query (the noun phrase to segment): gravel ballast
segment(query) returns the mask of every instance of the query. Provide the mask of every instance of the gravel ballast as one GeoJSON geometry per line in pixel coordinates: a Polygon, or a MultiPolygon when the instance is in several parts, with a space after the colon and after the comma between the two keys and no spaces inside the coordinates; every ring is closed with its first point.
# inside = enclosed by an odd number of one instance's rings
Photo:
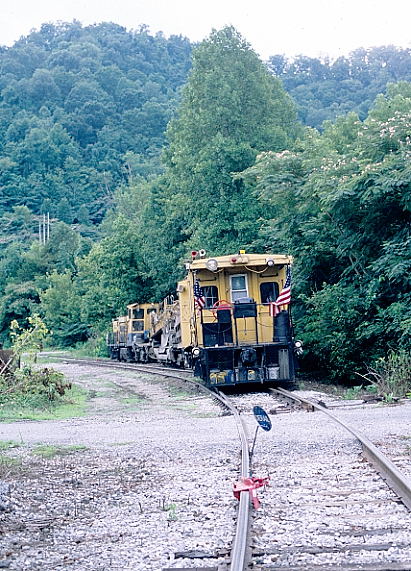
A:
{"type": "MultiPolygon", "coordinates": [[[[188,394],[141,373],[119,372],[69,364],[52,365],[91,392],[88,417],[59,421],[0,423],[0,441],[17,441],[21,446],[6,451],[3,456],[14,460],[1,465],[0,482],[0,567],[9,569],[160,570],[164,568],[217,567],[225,570],[234,531],[237,502],[232,493],[232,483],[239,478],[239,445],[236,425],[232,417],[224,415],[220,407],[205,396],[188,394]],[[60,452],[51,458],[44,458],[35,454],[37,446],[46,444],[56,446],[60,452]]],[[[272,475],[283,477],[280,466],[285,465],[298,487],[303,461],[298,469],[298,457],[293,457],[292,450],[318,451],[321,457],[338,438],[342,456],[346,446],[352,447],[352,439],[330,421],[325,422],[318,413],[275,414],[271,400],[263,395],[238,397],[252,437],[256,426],[254,418],[247,412],[252,404],[258,404],[270,412],[273,427],[270,433],[259,433],[255,450],[257,477],[272,475]]],[[[344,420],[352,423],[369,438],[386,449],[410,473],[409,446],[411,405],[407,404],[393,407],[366,405],[338,410],[337,414],[344,420]]],[[[275,491],[275,481],[259,494],[262,504],[261,517],[270,512],[275,491]]],[[[264,534],[277,532],[272,529],[263,532],[257,546],[264,544],[264,534]]]]}

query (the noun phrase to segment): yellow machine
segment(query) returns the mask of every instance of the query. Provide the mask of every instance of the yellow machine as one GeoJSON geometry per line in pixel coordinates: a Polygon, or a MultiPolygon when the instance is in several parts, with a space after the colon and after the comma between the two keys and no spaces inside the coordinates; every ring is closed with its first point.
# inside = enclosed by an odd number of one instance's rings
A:
{"type": "Polygon", "coordinates": [[[112,330],[107,337],[107,343],[111,358],[126,361],[139,361],[144,362],[148,361],[147,346],[153,321],[153,315],[156,315],[158,305],[154,304],[139,304],[135,303],[127,306],[127,315],[117,318],[112,321],[112,330]]]}
{"type": "Polygon", "coordinates": [[[295,358],[296,348],[293,342],[289,308],[291,297],[291,258],[284,255],[258,254],[247,254],[243,251],[232,255],[208,258],[204,251],[192,252],[192,259],[185,264],[186,277],[178,283],[176,297],[170,296],[160,304],[134,304],[128,306],[128,316],[113,321],[113,340],[123,340],[124,319],[127,324],[127,337],[125,346],[118,347],[113,343],[110,349],[112,357],[141,361],[151,360],[182,366],[192,366],[195,375],[201,377],[207,385],[229,385],[241,383],[293,381],[295,374],[295,358]]]}

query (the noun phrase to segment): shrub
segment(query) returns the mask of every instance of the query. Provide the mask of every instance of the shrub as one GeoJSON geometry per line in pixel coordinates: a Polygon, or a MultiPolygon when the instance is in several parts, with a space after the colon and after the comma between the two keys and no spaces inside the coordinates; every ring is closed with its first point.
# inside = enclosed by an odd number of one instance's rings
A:
{"type": "Polygon", "coordinates": [[[376,361],[372,367],[368,367],[367,375],[363,375],[370,383],[378,387],[379,393],[383,396],[385,400],[391,400],[392,398],[403,397],[411,392],[411,353],[401,349],[398,353],[390,352],[386,358],[381,358],[376,361]]]}
{"type": "Polygon", "coordinates": [[[50,368],[46,368],[38,370],[32,370],[30,367],[26,366],[21,369],[17,369],[14,373],[12,377],[0,377],[0,402],[12,401],[15,396],[37,396],[48,401],[53,401],[59,396],[63,396],[66,390],[71,389],[71,383],[65,381],[63,374],[50,368]]]}

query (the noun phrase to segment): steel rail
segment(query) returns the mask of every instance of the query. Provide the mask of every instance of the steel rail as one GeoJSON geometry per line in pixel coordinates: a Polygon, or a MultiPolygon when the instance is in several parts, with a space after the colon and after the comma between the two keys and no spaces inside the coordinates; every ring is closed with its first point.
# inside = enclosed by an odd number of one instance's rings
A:
{"type": "Polygon", "coordinates": [[[91,364],[97,366],[107,366],[113,368],[119,368],[136,370],[136,371],[140,370],[144,372],[151,372],[155,373],[161,371],[165,371],[169,372],[178,370],[179,373],[192,375],[192,370],[178,369],[154,364],[136,363],[127,362],[98,358],[93,359],[91,358],[79,358],[56,355],[52,357],[63,361],[72,362],[79,364],[91,364]]]}
{"type": "MultiPolygon", "coordinates": [[[[80,364],[92,363],[98,366],[104,366],[146,372],[160,375],[164,377],[173,378],[193,385],[219,401],[232,413],[235,419],[241,444],[241,477],[248,477],[250,474],[250,468],[249,439],[246,425],[236,408],[223,393],[213,391],[198,382],[183,377],[184,371],[180,371],[179,374],[164,372],[159,368],[142,365],[113,363],[112,361],[107,361],[80,359],[61,357],[63,360],[76,362],[80,364]]],[[[250,496],[249,491],[241,491],[240,496],[236,530],[230,557],[230,571],[244,571],[247,565],[249,556],[247,557],[250,509],[250,496]]]]}
{"type": "Polygon", "coordinates": [[[366,437],[340,419],[333,413],[323,406],[311,400],[300,397],[283,389],[277,388],[269,391],[280,394],[307,407],[320,411],[325,414],[348,431],[361,443],[364,454],[380,475],[384,479],[406,507],[411,511],[411,481],[405,476],[400,471],[389,458],[388,458],[366,437]]]}
{"type": "MultiPolygon", "coordinates": [[[[231,554],[230,571],[245,571],[249,558],[247,556],[250,510],[250,496],[249,491],[241,491],[240,494],[236,531],[231,554]]],[[[249,443],[247,428],[237,409],[233,406],[225,396],[220,394],[220,396],[226,405],[233,413],[236,421],[241,442],[242,455],[241,462],[241,477],[248,477],[250,474],[250,466],[249,443]]]]}

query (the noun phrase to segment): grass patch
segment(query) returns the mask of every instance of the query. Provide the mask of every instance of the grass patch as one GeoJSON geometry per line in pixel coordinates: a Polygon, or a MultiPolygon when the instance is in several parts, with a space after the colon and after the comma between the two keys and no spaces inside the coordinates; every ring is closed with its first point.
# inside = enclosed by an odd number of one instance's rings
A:
{"type": "Polygon", "coordinates": [[[345,400],[359,400],[364,398],[364,396],[371,395],[377,395],[378,391],[377,387],[374,385],[368,385],[366,386],[360,385],[356,386],[346,389],[343,393],[342,398],[345,400]]]}
{"type": "Polygon", "coordinates": [[[357,373],[356,374],[365,379],[373,386],[375,386],[379,394],[389,403],[404,397],[410,398],[411,394],[411,353],[404,350],[399,350],[398,353],[390,352],[386,358],[381,358],[376,361],[373,366],[367,366],[368,371],[365,375],[357,373]]]}
{"type": "Polygon", "coordinates": [[[167,387],[171,397],[178,399],[181,398],[189,398],[193,394],[183,389],[170,385],[167,387]]]}
{"type": "Polygon", "coordinates": [[[106,357],[109,358],[105,335],[103,334],[97,336],[89,338],[86,342],[82,343],[78,343],[75,347],[69,349],[70,355],[74,357],[81,357],[102,358],[106,357]]]}
{"type": "Polygon", "coordinates": [[[70,455],[80,451],[84,451],[88,447],[81,445],[62,446],[48,445],[45,444],[36,446],[32,451],[33,455],[48,459],[57,456],[61,456],[70,455]]]}
{"type": "Polygon", "coordinates": [[[21,446],[21,443],[12,440],[2,441],[1,439],[0,444],[0,451],[5,451],[10,449],[17,448],[21,446]]]}
{"type": "Polygon", "coordinates": [[[0,421],[35,420],[50,420],[63,419],[84,416],[86,413],[86,405],[88,392],[74,384],[71,389],[66,391],[64,395],[54,401],[50,401],[42,395],[24,395],[20,394],[12,395],[10,399],[0,404],[0,421]]]}
{"type": "Polygon", "coordinates": [[[141,403],[143,399],[141,397],[137,396],[129,396],[121,398],[121,402],[126,405],[130,405],[130,406],[139,404],[141,403]]]}
{"type": "Polygon", "coordinates": [[[4,474],[5,471],[9,471],[13,469],[20,468],[22,464],[22,460],[19,458],[11,457],[3,455],[0,455],[0,474],[4,474]]]}
{"type": "Polygon", "coordinates": [[[65,358],[70,356],[70,353],[67,351],[54,351],[56,352],[52,352],[45,354],[39,353],[36,358],[36,363],[38,364],[61,363],[61,361],[65,358]]]}

